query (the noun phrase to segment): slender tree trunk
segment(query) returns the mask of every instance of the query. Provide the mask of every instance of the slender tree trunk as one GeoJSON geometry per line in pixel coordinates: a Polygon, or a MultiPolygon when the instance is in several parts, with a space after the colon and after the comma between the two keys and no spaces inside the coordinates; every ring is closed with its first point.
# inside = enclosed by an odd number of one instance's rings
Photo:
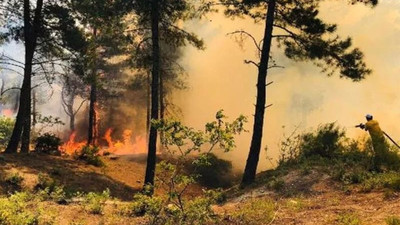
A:
{"type": "Polygon", "coordinates": [[[32,94],[32,128],[35,129],[35,125],[37,124],[37,107],[36,109],[37,102],[36,93],[33,89],[32,94]]]}
{"type": "Polygon", "coordinates": [[[89,122],[88,139],[87,144],[90,145],[95,145],[96,140],[96,110],[97,94],[97,90],[96,83],[94,80],[91,86],[90,98],[89,115],[89,122]]]}
{"type": "MultiPolygon", "coordinates": [[[[159,92],[159,88],[160,62],[159,34],[159,4],[158,0],[152,0],[151,5],[151,21],[152,43],[152,61],[153,65],[152,72],[151,101],[151,119],[157,120],[159,117],[159,92]]],[[[147,164],[144,184],[153,186],[154,184],[155,171],[156,161],[157,133],[156,127],[151,126],[150,129],[148,151],[147,164]]]]}
{"type": "Polygon", "coordinates": [[[23,136],[21,148],[21,152],[29,152],[30,135],[31,115],[31,85],[32,63],[35,50],[37,43],[37,33],[40,25],[42,8],[43,4],[43,0],[37,0],[33,23],[31,25],[30,4],[30,0],[24,0],[24,13],[23,11],[24,19],[24,29],[25,51],[25,58],[24,77],[21,89],[19,101],[20,102],[16,120],[12,134],[9,142],[5,152],[9,153],[13,153],[17,152],[18,145],[21,137],[23,131],[23,136]]]}
{"type": "Polygon", "coordinates": [[[242,180],[242,185],[246,185],[252,183],[255,179],[256,172],[258,163],[261,146],[263,131],[264,115],[265,111],[266,95],[266,82],[272,37],[275,8],[276,4],[275,0],[270,0],[268,4],[268,8],[265,28],[264,39],[261,56],[260,63],[258,70],[257,97],[255,112],[255,117],[253,129],[253,134],[249,154],[248,156],[244,173],[242,180]]]}
{"type": "MultiPolygon", "coordinates": [[[[94,52],[95,50],[94,57],[93,69],[92,73],[90,98],[89,117],[88,137],[87,144],[90,145],[96,145],[97,133],[96,129],[97,127],[97,117],[96,113],[97,95],[97,71],[96,58],[97,56],[96,51],[96,47],[94,47],[94,52]]],[[[94,28],[93,33],[93,38],[95,42],[96,40],[97,34],[97,30],[98,29],[94,28]]]]}
{"type": "Polygon", "coordinates": [[[70,130],[72,133],[75,129],[75,117],[76,113],[74,111],[74,105],[76,93],[76,89],[73,88],[71,91],[69,98],[69,102],[67,108],[67,109],[69,112],[68,114],[70,118],[69,124],[70,128],[70,130]]]}
{"type": "Polygon", "coordinates": [[[24,117],[24,122],[22,134],[21,148],[21,152],[24,153],[29,153],[30,149],[30,144],[31,124],[31,112],[32,114],[31,105],[31,80],[29,77],[29,90],[27,89],[26,103],[24,117]]]}
{"type": "MultiPolygon", "coordinates": [[[[165,97],[164,80],[162,75],[162,71],[161,69],[160,79],[159,83],[160,82],[159,86],[160,86],[159,92],[160,94],[159,98],[160,104],[160,115],[159,113],[160,119],[165,119],[165,112],[166,108],[165,97]]],[[[161,143],[159,143],[159,151],[162,152],[164,151],[164,149],[161,143]]],[[[160,139],[163,139],[164,137],[164,132],[162,131],[160,131],[160,139]]]]}
{"type": "Polygon", "coordinates": [[[147,78],[148,78],[147,81],[148,81],[147,86],[147,107],[146,124],[146,139],[150,138],[149,137],[150,127],[151,114],[150,116],[151,106],[151,79],[150,74],[148,71],[147,78]]]}

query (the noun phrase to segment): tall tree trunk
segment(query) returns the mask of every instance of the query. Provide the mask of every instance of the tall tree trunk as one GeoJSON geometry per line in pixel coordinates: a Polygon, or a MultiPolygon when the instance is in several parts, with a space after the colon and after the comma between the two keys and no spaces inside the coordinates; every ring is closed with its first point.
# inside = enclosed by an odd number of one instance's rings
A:
{"type": "Polygon", "coordinates": [[[37,125],[37,102],[36,93],[34,89],[32,92],[32,127],[34,130],[36,123],[37,125]]]}
{"type": "MultiPolygon", "coordinates": [[[[95,50],[94,56],[93,69],[92,73],[90,98],[89,117],[88,137],[87,144],[90,145],[96,145],[97,133],[96,129],[97,127],[97,117],[96,113],[97,95],[97,65],[96,63],[97,59],[96,48],[96,44],[95,42],[94,52],[95,50]]],[[[96,43],[97,34],[97,30],[98,29],[94,28],[93,33],[93,38],[96,43]]]]}
{"type": "MultiPolygon", "coordinates": [[[[160,119],[164,119],[165,117],[166,104],[165,101],[165,92],[163,78],[162,74],[162,70],[161,69],[161,73],[159,77],[160,79],[159,84],[160,88],[159,91],[160,111],[160,115],[159,113],[160,119]]],[[[159,151],[162,152],[164,151],[164,149],[160,142],[159,144],[159,151]]],[[[164,137],[164,132],[162,131],[160,131],[160,139],[163,139],[164,137]]]]}
{"type": "Polygon", "coordinates": [[[23,137],[22,141],[21,152],[28,152],[29,150],[30,135],[31,111],[31,85],[32,63],[35,50],[37,43],[37,33],[39,29],[41,20],[41,15],[43,4],[43,0],[37,0],[36,7],[34,15],[33,24],[31,24],[30,7],[30,0],[24,0],[23,6],[24,24],[25,55],[24,76],[19,99],[20,105],[18,111],[16,120],[12,134],[9,142],[5,152],[9,153],[13,153],[17,152],[18,145],[21,138],[22,130],[23,132],[23,137]]]}
{"type": "Polygon", "coordinates": [[[150,138],[149,137],[150,126],[151,114],[150,116],[151,107],[151,77],[149,72],[148,71],[147,78],[148,78],[147,81],[148,81],[147,86],[147,101],[146,99],[147,107],[146,124],[146,139],[150,138]]]}
{"type": "Polygon", "coordinates": [[[246,185],[252,183],[255,179],[256,172],[259,159],[260,152],[263,132],[263,128],[265,108],[266,98],[266,82],[272,37],[275,8],[276,4],[276,0],[270,0],[268,5],[264,37],[261,56],[260,63],[258,70],[257,97],[256,105],[255,110],[255,117],[253,129],[253,134],[249,154],[248,156],[244,173],[242,180],[242,185],[246,185]]]}
{"type": "Polygon", "coordinates": [[[72,132],[75,131],[75,115],[76,115],[74,111],[74,105],[76,93],[76,89],[74,87],[71,91],[69,98],[69,102],[67,108],[67,109],[69,112],[68,114],[70,118],[69,124],[71,133],[72,132]]]}
{"type": "MultiPolygon", "coordinates": [[[[159,34],[159,4],[158,0],[152,0],[151,5],[151,21],[152,43],[152,61],[153,65],[152,72],[151,99],[151,119],[157,120],[159,117],[159,92],[159,88],[160,62],[159,34]]],[[[148,149],[147,165],[146,169],[145,180],[144,184],[153,186],[154,182],[156,161],[157,131],[155,127],[151,126],[150,131],[148,149]]]]}
{"type": "Polygon", "coordinates": [[[30,143],[31,123],[31,112],[32,114],[31,105],[31,80],[29,77],[29,91],[27,88],[27,94],[25,102],[26,102],[24,117],[24,122],[22,134],[21,148],[21,152],[24,153],[29,153],[30,147],[30,143]]]}
{"type": "Polygon", "coordinates": [[[72,114],[70,117],[69,126],[70,124],[70,131],[73,132],[75,131],[75,114],[72,114]]]}
{"type": "Polygon", "coordinates": [[[87,144],[90,145],[95,145],[96,143],[96,122],[97,124],[96,117],[96,112],[97,92],[97,86],[95,81],[93,81],[93,82],[91,85],[90,99],[89,114],[89,122],[88,139],[87,144]]]}

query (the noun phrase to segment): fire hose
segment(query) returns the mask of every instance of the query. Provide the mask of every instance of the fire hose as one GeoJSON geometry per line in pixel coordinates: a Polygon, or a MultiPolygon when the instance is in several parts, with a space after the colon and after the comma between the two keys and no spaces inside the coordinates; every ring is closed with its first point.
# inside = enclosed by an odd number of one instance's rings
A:
{"type": "Polygon", "coordinates": [[[383,131],[383,134],[395,145],[400,149],[400,147],[387,133],[383,131]]]}

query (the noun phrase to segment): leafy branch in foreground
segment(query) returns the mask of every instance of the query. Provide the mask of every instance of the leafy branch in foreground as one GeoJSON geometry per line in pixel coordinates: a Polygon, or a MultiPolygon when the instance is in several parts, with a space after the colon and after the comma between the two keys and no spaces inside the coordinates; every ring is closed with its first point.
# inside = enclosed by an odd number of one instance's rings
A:
{"type": "MultiPolygon", "coordinates": [[[[169,158],[159,163],[157,169],[156,186],[166,190],[167,194],[162,196],[149,197],[144,194],[136,195],[134,202],[131,208],[134,215],[146,215],[150,224],[205,224],[216,219],[212,210],[211,205],[221,201],[223,197],[219,191],[209,190],[207,191],[203,190],[203,195],[189,200],[185,195],[190,185],[194,184],[199,175],[196,171],[196,167],[210,164],[210,154],[214,149],[218,147],[225,152],[229,152],[235,148],[235,136],[245,131],[244,125],[247,121],[246,117],[241,115],[232,122],[225,122],[226,117],[221,109],[216,115],[216,120],[205,124],[205,131],[196,130],[177,121],[160,120],[152,121],[152,125],[159,131],[165,132],[160,142],[165,146],[169,158]],[[185,163],[190,160],[195,169],[192,173],[185,172],[185,163]],[[188,157],[197,154],[194,159],[188,157]]],[[[151,193],[154,187],[148,187],[151,193]]]]}

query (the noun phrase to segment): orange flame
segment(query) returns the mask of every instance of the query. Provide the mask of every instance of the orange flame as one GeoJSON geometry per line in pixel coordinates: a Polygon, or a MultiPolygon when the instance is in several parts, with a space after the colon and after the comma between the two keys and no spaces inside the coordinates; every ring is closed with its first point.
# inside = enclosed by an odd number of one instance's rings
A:
{"type": "Polygon", "coordinates": [[[146,153],[147,151],[147,143],[145,139],[141,136],[136,136],[134,142],[132,142],[132,131],[128,129],[124,130],[123,135],[123,140],[121,141],[114,142],[111,137],[112,129],[108,129],[105,134],[104,138],[107,142],[108,143],[108,147],[107,151],[111,153],[120,155],[129,154],[133,154],[146,153]]]}
{"type": "Polygon", "coordinates": [[[80,150],[85,144],[85,142],[75,142],[76,132],[72,132],[70,136],[68,141],[61,146],[60,145],[60,150],[62,153],[71,155],[80,150]]]}
{"type": "MultiPolygon", "coordinates": [[[[113,141],[112,136],[112,129],[110,128],[106,130],[103,138],[106,140],[108,147],[102,148],[99,154],[107,152],[119,155],[132,154],[147,153],[147,143],[145,138],[141,136],[136,136],[134,141],[132,141],[132,131],[128,129],[124,130],[122,137],[122,141],[117,140],[116,142],[113,141]]],[[[86,145],[86,142],[76,142],[75,140],[76,136],[76,132],[72,132],[70,136],[68,141],[61,146],[60,147],[60,151],[64,154],[72,155],[73,154],[80,151],[81,148],[86,145]]]]}

